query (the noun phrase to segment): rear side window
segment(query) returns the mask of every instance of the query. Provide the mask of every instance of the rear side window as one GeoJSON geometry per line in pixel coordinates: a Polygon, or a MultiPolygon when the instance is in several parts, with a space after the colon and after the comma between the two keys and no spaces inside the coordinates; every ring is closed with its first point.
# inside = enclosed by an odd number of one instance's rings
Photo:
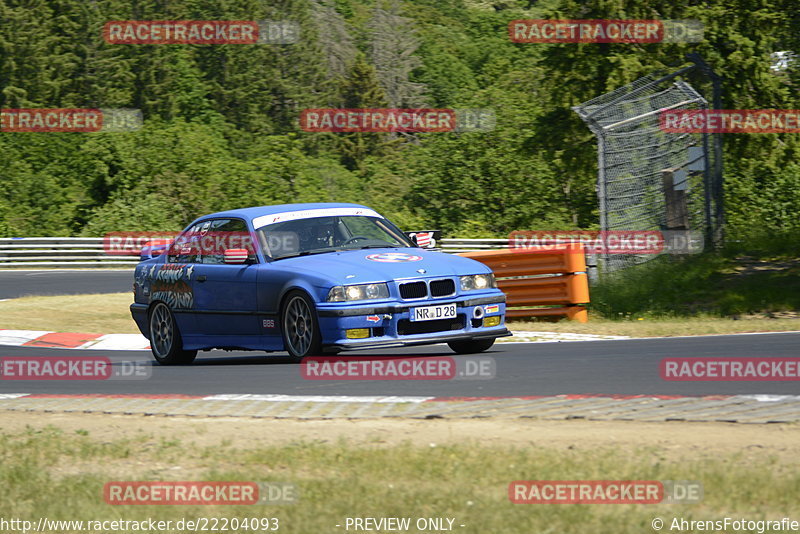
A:
{"type": "Polygon", "coordinates": [[[190,227],[177,237],[169,249],[169,254],[167,259],[168,263],[200,263],[200,249],[193,237],[200,235],[200,230],[205,223],[199,223],[190,227]]]}
{"type": "Polygon", "coordinates": [[[211,221],[211,225],[205,237],[201,242],[203,246],[202,263],[207,264],[224,264],[224,250],[229,249],[246,249],[251,258],[255,258],[255,251],[252,238],[244,221],[240,219],[216,219],[211,221]]]}
{"type": "Polygon", "coordinates": [[[170,250],[168,261],[172,263],[187,263],[224,264],[224,250],[229,249],[246,249],[250,257],[255,259],[255,247],[250,233],[244,221],[240,219],[225,218],[202,221],[190,227],[176,239],[170,250]]]}

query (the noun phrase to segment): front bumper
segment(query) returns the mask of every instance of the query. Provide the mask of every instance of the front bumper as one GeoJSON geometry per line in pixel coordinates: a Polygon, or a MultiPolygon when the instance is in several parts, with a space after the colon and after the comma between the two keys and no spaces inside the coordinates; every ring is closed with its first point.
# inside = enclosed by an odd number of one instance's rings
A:
{"type": "Polygon", "coordinates": [[[504,325],[505,307],[505,295],[499,291],[476,295],[409,301],[396,301],[372,305],[358,304],[319,304],[317,310],[324,347],[330,350],[346,350],[383,348],[497,338],[512,335],[504,325]],[[437,305],[455,303],[457,317],[430,321],[410,321],[412,308],[437,305]],[[369,337],[348,339],[347,330],[369,329],[369,337]],[[496,317],[494,326],[484,326],[484,320],[491,317],[496,317]]]}

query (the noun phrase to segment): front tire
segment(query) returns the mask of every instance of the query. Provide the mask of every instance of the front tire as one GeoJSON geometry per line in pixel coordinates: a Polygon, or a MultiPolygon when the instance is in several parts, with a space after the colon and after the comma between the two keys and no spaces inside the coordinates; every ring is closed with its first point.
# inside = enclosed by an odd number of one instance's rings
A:
{"type": "Polygon", "coordinates": [[[162,365],[183,365],[192,363],[196,357],[197,351],[183,350],[182,339],[173,315],[168,306],[162,302],[158,302],[150,311],[149,318],[149,329],[151,350],[156,361],[162,365]]]}
{"type": "Polygon", "coordinates": [[[296,290],[287,294],[281,313],[282,334],[285,348],[293,358],[300,359],[304,357],[321,354],[321,336],[315,306],[309,297],[302,291],[296,290]]]}
{"type": "Polygon", "coordinates": [[[484,339],[480,340],[476,340],[458,341],[448,342],[448,346],[455,352],[459,354],[470,354],[482,352],[490,348],[494,343],[496,339],[484,339]]]}

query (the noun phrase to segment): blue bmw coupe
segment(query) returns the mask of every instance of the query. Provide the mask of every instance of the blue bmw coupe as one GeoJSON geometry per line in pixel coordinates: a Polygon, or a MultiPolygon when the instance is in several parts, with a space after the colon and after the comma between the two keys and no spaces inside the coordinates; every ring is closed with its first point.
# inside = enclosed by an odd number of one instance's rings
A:
{"type": "Polygon", "coordinates": [[[213,349],[287,351],[295,358],[347,350],[444,343],[457,353],[476,353],[490,348],[497,337],[510,335],[504,324],[505,296],[496,286],[492,270],[475,260],[422,248],[388,220],[366,206],[338,203],[318,203],[254,207],[211,214],[196,219],[169,245],[145,247],[135,271],[133,317],[144,336],[149,339],[154,357],[160,364],[185,364],[193,362],[198,350],[213,349]]]}

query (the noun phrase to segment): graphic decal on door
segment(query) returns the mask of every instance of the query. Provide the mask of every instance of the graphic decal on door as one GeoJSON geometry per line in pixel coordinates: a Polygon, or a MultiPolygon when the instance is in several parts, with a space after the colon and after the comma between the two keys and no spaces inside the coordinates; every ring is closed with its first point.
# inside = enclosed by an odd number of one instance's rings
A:
{"type": "Polygon", "coordinates": [[[164,302],[173,309],[191,309],[194,305],[194,297],[190,283],[194,269],[194,265],[178,264],[167,264],[160,267],[153,266],[148,277],[151,281],[151,301],[160,300],[164,302]]]}

